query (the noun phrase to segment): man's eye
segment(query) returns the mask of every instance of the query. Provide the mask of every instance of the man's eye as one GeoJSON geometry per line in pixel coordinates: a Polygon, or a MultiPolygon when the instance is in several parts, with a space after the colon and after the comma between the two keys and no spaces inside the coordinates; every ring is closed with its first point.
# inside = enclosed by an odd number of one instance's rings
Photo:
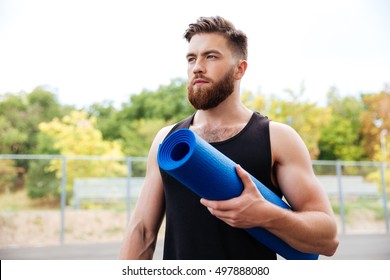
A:
{"type": "Polygon", "coordinates": [[[208,54],[207,59],[213,59],[218,58],[214,55],[209,55],[208,54]]]}
{"type": "Polygon", "coordinates": [[[195,59],[194,57],[189,57],[188,59],[187,57],[187,62],[190,63],[196,60],[195,59]]]}

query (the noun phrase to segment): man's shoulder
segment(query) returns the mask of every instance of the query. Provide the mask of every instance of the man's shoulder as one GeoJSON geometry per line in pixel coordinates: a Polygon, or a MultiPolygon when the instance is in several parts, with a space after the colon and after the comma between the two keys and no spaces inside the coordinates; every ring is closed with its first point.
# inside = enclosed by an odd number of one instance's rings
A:
{"type": "Polygon", "coordinates": [[[273,156],[278,157],[276,158],[283,157],[288,153],[290,153],[293,151],[302,151],[306,148],[304,141],[295,129],[288,125],[283,123],[271,121],[270,124],[270,139],[273,156]]]}
{"type": "Polygon", "coordinates": [[[189,128],[193,120],[194,114],[193,114],[170,126],[167,127],[171,129],[170,130],[168,133],[168,135],[176,130],[183,128],[189,128]]]}
{"type": "Polygon", "coordinates": [[[295,131],[292,127],[286,124],[280,122],[274,121],[269,121],[270,131],[273,131],[275,133],[294,133],[295,131]]]}
{"type": "Polygon", "coordinates": [[[159,140],[163,140],[172,130],[175,126],[177,124],[173,124],[166,126],[160,129],[157,134],[155,138],[159,140]]]}
{"type": "Polygon", "coordinates": [[[178,122],[164,127],[159,130],[156,136],[156,139],[160,142],[165,139],[168,135],[178,129],[186,127],[188,128],[190,125],[193,118],[193,115],[191,115],[186,118],[178,122]]]}

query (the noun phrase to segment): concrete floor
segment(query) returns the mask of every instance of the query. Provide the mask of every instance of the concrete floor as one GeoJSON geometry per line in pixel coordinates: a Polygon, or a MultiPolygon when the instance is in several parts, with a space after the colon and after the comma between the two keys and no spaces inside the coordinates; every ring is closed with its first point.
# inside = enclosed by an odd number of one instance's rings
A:
{"type": "MultiPolygon", "coordinates": [[[[68,244],[56,246],[18,248],[0,249],[0,259],[3,260],[114,260],[118,258],[120,243],[105,243],[101,244],[68,244]]],[[[390,260],[390,234],[367,234],[365,235],[341,235],[339,248],[334,256],[330,257],[320,256],[320,260],[390,260]]],[[[163,251],[162,241],[160,240],[157,245],[154,258],[158,260],[162,258],[162,249],[163,251]]]]}

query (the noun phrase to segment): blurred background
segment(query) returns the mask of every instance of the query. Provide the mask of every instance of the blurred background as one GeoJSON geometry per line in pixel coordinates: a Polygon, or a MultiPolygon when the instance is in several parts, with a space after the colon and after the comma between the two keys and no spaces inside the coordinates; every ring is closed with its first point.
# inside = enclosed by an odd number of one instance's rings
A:
{"type": "MultiPolygon", "coordinates": [[[[36,258],[51,256],[38,254],[48,248],[70,248],[71,255],[51,257],[68,258],[100,258],[98,254],[76,255],[82,246],[101,245],[102,258],[115,258],[140,190],[145,172],[145,162],[152,139],[161,127],[178,121],[194,112],[186,98],[186,43],[182,36],[188,25],[200,16],[220,15],[229,19],[249,36],[249,67],[242,83],[242,101],[250,108],[276,121],[290,125],[299,133],[306,144],[313,161],[313,168],[329,197],[338,220],[339,233],[342,238],[351,237],[352,249],[368,243],[359,237],[379,242],[373,249],[385,251],[379,258],[390,258],[389,227],[390,157],[390,26],[388,1],[254,1],[241,1],[239,8],[234,1],[200,1],[195,5],[187,5],[182,1],[90,1],[0,0],[0,258],[34,258],[34,256],[11,254],[39,248],[36,258]],[[111,247],[109,255],[103,253],[106,243],[111,247]]],[[[359,258],[376,258],[374,253],[366,255],[355,255],[359,258]]],[[[340,257],[353,258],[353,251],[340,257]]],[[[163,224],[159,245],[165,232],[163,224]]]]}

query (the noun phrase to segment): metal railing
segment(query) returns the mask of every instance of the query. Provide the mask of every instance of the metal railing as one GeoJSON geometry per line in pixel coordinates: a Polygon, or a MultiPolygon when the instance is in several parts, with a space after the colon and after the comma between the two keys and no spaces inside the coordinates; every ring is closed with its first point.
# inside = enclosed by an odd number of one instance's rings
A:
{"type": "MultiPolygon", "coordinates": [[[[358,197],[380,198],[382,202],[383,211],[386,233],[390,233],[389,212],[389,199],[387,191],[387,185],[386,181],[390,180],[390,162],[370,162],[362,161],[358,162],[348,161],[326,161],[314,160],[312,163],[317,177],[321,178],[321,174],[320,167],[331,167],[331,169],[326,170],[325,173],[333,174],[337,179],[337,189],[338,203],[339,203],[342,232],[344,235],[346,232],[346,200],[351,199],[355,199],[358,197]],[[373,177],[371,187],[376,187],[376,192],[371,192],[371,194],[362,194],[358,195],[356,193],[352,195],[346,192],[346,188],[344,184],[344,179],[357,174],[362,178],[373,177]]],[[[356,189],[358,185],[351,186],[356,189]]]]}
{"type": "MultiPolygon", "coordinates": [[[[313,169],[327,192],[330,200],[340,220],[340,232],[344,234],[349,233],[348,222],[348,215],[357,209],[361,210],[365,207],[379,217],[380,224],[384,223],[384,232],[390,233],[388,204],[389,199],[386,184],[390,179],[390,162],[358,162],[336,161],[323,161],[313,160],[313,169]]],[[[45,161],[45,169],[51,165],[51,172],[56,172],[60,193],[60,206],[59,241],[61,245],[65,242],[66,226],[66,209],[72,208],[72,187],[76,178],[100,178],[102,183],[107,183],[106,177],[100,169],[99,174],[93,174],[93,170],[103,167],[109,170],[109,166],[114,162],[121,166],[122,173],[119,177],[125,180],[126,194],[121,202],[125,205],[126,216],[126,224],[129,220],[135,203],[132,192],[132,178],[144,176],[146,167],[146,158],[138,157],[80,156],[45,155],[0,155],[0,167],[7,161],[25,161],[26,167],[33,161],[45,161]],[[87,162],[100,162],[89,169],[87,162]],[[79,174],[83,168],[88,170],[87,174],[79,174]]],[[[30,178],[34,178],[34,174],[29,174],[33,171],[25,169],[30,178]]],[[[0,169],[0,188],[2,183],[1,176],[3,176],[0,169]]],[[[111,192],[107,191],[108,199],[111,192]]],[[[111,173],[110,177],[114,177],[111,173]]]]}

